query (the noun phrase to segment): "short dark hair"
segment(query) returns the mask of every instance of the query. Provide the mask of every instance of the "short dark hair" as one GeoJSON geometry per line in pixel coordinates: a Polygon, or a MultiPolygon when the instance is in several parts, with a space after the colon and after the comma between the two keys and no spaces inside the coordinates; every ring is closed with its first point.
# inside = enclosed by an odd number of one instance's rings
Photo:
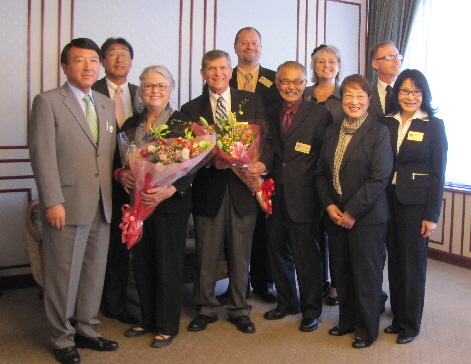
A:
{"type": "Polygon", "coordinates": [[[369,58],[370,62],[376,59],[376,55],[379,49],[380,48],[389,45],[396,47],[396,46],[395,42],[391,41],[385,41],[374,44],[370,49],[369,52],[369,58]]]}
{"type": "Polygon", "coordinates": [[[403,83],[406,79],[410,79],[418,89],[422,90],[422,103],[420,109],[425,112],[430,116],[434,115],[436,111],[431,104],[432,100],[430,87],[426,78],[419,70],[413,69],[404,69],[398,76],[394,84],[392,91],[393,92],[390,104],[386,113],[389,114],[396,114],[402,110],[399,104],[398,100],[398,96],[399,90],[403,83]]]}
{"type": "Polygon", "coordinates": [[[231,69],[231,62],[230,57],[228,53],[224,51],[215,49],[207,52],[203,55],[202,62],[202,69],[204,70],[206,67],[206,62],[214,60],[225,57],[228,61],[228,65],[231,69]]]}
{"type": "Polygon", "coordinates": [[[234,44],[236,44],[238,40],[238,38],[241,32],[249,30],[253,30],[254,31],[258,34],[260,39],[260,44],[261,42],[261,36],[260,32],[256,29],[252,27],[245,27],[241,29],[237,32],[237,33],[235,37],[234,44]]]}
{"type": "Polygon", "coordinates": [[[96,51],[99,57],[100,62],[101,60],[101,51],[98,45],[92,40],[88,38],[75,38],[77,39],[72,39],[63,49],[61,53],[61,63],[66,64],[68,63],[68,54],[71,48],[74,47],[85,49],[88,49],[96,51]]]}
{"type": "Polygon", "coordinates": [[[106,58],[106,52],[110,46],[111,46],[115,44],[120,44],[126,46],[129,50],[132,60],[134,55],[133,48],[129,42],[125,39],[120,37],[116,38],[111,37],[107,39],[106,40],[101,47],[102,58],[106,58]]]}
{"type": "Polygon", "coordinates": [[[343,81],[340,87],[340,94],[342,99],[345,91],[346,87],[350,86],[354,84],[361,88],[363,91],[367,93],[368,97],[372,97],[373,90],[371,85],[367,78],[361,75],[357,74],[352,74],[354,75],[347,76],[343,81]]]}

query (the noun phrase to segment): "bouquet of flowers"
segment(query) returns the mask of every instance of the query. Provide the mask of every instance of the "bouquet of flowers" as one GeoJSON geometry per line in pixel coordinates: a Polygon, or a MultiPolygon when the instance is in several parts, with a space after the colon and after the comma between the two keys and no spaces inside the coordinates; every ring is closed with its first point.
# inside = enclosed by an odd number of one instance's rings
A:
{"type": "MultiPolygon", "coordinates": [[[[253,120],[250,122],[237,122],[235,114],[229,112],[227,118],[219,118],[214,125],[209,125],[207,121],[201,116],[200,119],[201,125],[194,123],[192,127],[196,135],[203,135],[206,133],[215,133],[217,138],[214,158],[219,158],[231,167],[235,174],[245,183],[255,196],[260,206],[268,215],[272,213],[271,197],[274,192],[274,183],[272,179],[268,179],[265,181],[261,178],[255,181],[248,181],[241,169],[247,167],[258,160],[266,130],[264,120],[253,120]]],[[[248,100],[244,100],[239,107],[238,114],[243,115],[242,108],[248,100]]]]}
{"type": "MultiPolygon", "coordinates": [[[[184,137],[164,139],[164,137],[168,132],[168,125],[162,125],[156,128],[151,128],[155,141],[133,151],[133,142],[128,143],[128,150],[132,152],[127,156],[129,167],[135,179],[135,188],[133,192],[132,206],[127,204],[122,207],[123,214],[120,226],[122,230],[122,241],[130,248],[139,241],[142,235],[143,222],[154,210],[157,206],[149,206],[141,203],[141,193],[158,186],[165,187],[170,185],[178,179],[188,174],[193,173],[207,162],[212,155],[210,153],[216,142],[216,136],[212,133],[195,137],[190,129],[186,129],[184,137]]],[[[126,138],[120,138],[120,143],[126,138]]]]}

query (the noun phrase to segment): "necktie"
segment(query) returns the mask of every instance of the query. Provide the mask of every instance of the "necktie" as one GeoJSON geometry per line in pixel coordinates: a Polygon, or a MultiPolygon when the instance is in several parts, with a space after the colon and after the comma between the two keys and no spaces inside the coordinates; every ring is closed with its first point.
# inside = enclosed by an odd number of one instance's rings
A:
{"type": "Polygon", "coordinates": [[[116,117],[118,125],[120,128],[122,126],[125,120],[125,113],[123,101],[121,95],[123,92],[122,88],[119,85],[116,89],[114,98],[116,109],[116,117]]]}
{"type": "Polygon", "coordinates": [[[291,110],[289,108],[284,114],[282,121],[282,132],[284,137],[286,135],[289,128],[290,127],[293,120],[293,114],[291,110]]]}
{"type": "Polygon", "coordinates": [[[250,73],[248,73],[245,75],[246,81],[244,85],[244,90],[252,92],[252,81],[253,75],[250,73]]]}
{"type": "Polygon", "coordinates": [[[387,85],[386,88],[385,106],[385,115],[387,115],[389,110],[390,102],[391,104],[392,91],[391,93],[392,88],[391,85],[387,85]]]}
{"type": "Polygon", "coordinates": [[[220,119],[227,119],[227,112],[226,108],[224,104],[224,98],[221,96],[220,96],[217,101],[216,114],[216,121],[220,119]]]}
{"type": "Polygon", "coordinates": [[[98,140],[98,126],[97,117],[93,110],[94,107],[91,101],[91,99],[89,95],[85,95],[83,98],[84,101],[86,106],[85,109],[85,115],[91,130],[93,136],[96,143],[98,140]]]}

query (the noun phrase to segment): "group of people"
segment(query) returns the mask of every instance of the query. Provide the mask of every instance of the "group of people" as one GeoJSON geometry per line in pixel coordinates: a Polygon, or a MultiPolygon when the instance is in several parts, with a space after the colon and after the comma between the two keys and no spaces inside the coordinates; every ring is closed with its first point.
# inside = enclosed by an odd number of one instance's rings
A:
{"type": "Polygon", "coordinates": [[[259,65],[262,48],[260,32],[249,26],[238,31],[233,45],[239,63],[232,69],[229,53],[217,49],[204,54],[200,71],[205,84],[202,94],[175,111],[169,101],[176,84],[166,66],[145,67],[137,87],[126,80],[134,57],[132,46],[123,38],[108,38],[101,48],[88,38],[73,39],[62,51],[61,64],[68,81],[61,87],[38,95],[33,102],[30,131],[30,155],[43,213],[44,303],[56,360],[62,363],[81,363],[77,347],[109,352],[118,349],[118,343],[101,337],[97,317],[100,305],[104,315],[132,325],[123,335],[132,338],[152,333],[151,347],[160,348],[170,345],[179,332],[187,225],[191,212],[194,218],[197,266],[192,299],[198,313],[187,329],[197,333],[216,321],[223,304],[231,323],[243,334],[257,331],[250,317],[249,287],[266,302],[277,302],[276,308],[265,312],[264,319],[275,320],[301,313],[300,332],[311,332],[319,327],[324,294],[332,305],[339,305],[339,323],[328,331],[333,337],[354,333],[353,348],[367,348],[378,338],[379,318],[385,295],[381,288],[386,245],[393,321],[384,332],[398,334],[397,344],[406,344],[419,334],[424,300],[428,240],[440,216],[447,148],[443,121],[434,117],[429,86],[423,74],[416,70],[400,71],[402,57],[392,42],[379,43],[370,50],[371,61],[378,74],[378,84],[373,86],[362,75],[350,75],[339,84],[341,61],[339,50],[331,45],[319,45],[312,54],[313,86],[307,87],[307,69],[295,60],[282,63],[275,72],[259,65]],[[129,252],[121,241],[121,206],[128,202],[137,181],[116,150],[116,133],[125,132],[139,147],[152,140],[151,127],[167,124],[171,137],[183,136],[185,127],[203,117],[212,125],[230,112],[237,113],[237,121],[265,120],[267,131],[259,160],[242,170],[249,182],[267,174],[275,183],[271,215],[266,219],[251,192],[227,163],[215,157],[196,172],[182,177],[169,186],[152,188],[141,194],[141,203],[156,209],[144,223],[142,239],[131,249],[133,268],[140,304],[140,320],[126,310],[129,252]],[[226,294],[216,297],[217,267],[224,250],[228,262],[229,284],[226,294]],[[107,76],[97,81],[101,62],[107,76]]]}

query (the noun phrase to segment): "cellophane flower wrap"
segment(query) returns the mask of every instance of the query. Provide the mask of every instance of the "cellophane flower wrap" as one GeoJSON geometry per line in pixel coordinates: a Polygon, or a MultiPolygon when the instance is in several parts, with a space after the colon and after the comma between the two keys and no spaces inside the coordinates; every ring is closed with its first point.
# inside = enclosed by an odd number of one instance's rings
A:
{"type": "Polygon", "coordinates": [[[236,114],[243,115],[242,108],[248,100],[244,100],[236,113],[228,113],[228,118],[219,118],[214,125],[209,125],[207,121],[202,117],[200,119],[200,125],[194,123],[192,127],[196,135],[203,135],[206,133],[215,133],[217,136],[214,158],[218,158],[231,166],[233,171],[248,187],[256,198],[262,209],[266,212],[267,216],[272,213],[272,208],[271,197],[274,192],[274,183],[272,179],[263,180],[262,177],[255,181],[249,181],[242,172],[242,168],[246,168],[250,165],[258,161],[266,132],[266,126],[264,120],[253,120],[242,122],[238,122],[236,118],[236,114]]]}
{"type": "MultiPolygon", "coordinates": [[[[157,206],[148,206],[141,202],[141,192],[146,193],[149,189],[157,187],[166,187],[187,174],[194,173],[212,157],[212,150],[216,143],[216,135],[212,133],[196,136],[188,128],[184,137],[164,139],[166,125],[161,125],[160,127],[153,129],[155,141],[133,151],[133,142],[128,140],[129,146],[121,146],[120,150],[130,150],[127,156],[127,162],[135,180],[135,188],[132,194],[132,207],[128,203],[122,207],[123,214],[120,226],[122,230],[122,242],[127,244],[128,250],[141,239],[143,230],[143,221],[154,211],[157,206]]],[[[119,142],[123,143],[124,138],[118,138],[119,142]]]]}

